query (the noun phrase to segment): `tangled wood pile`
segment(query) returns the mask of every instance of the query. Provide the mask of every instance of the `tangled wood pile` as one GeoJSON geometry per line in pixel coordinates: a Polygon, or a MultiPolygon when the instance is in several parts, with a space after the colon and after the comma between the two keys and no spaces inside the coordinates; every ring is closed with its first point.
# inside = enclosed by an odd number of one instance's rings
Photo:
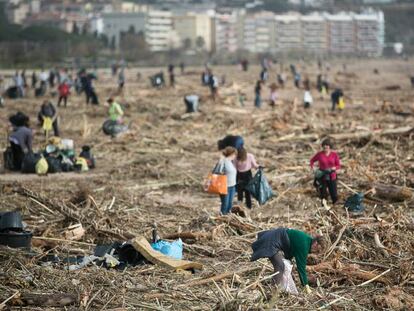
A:
{"type": "MultiPolygon", "coordinates": [[[[208,90],[201,87],[197,76],[177,76],[177,88],[156,90],[141,82],[127,80],[127,91],[120,100],[126,107],[126,118],[133,122],[131,132],[112,141],[101,133],[100,128],[106,113],[104,107],[84,107],[82,97],[73,97],[70,104],[77,109],[60,111],[63,136],[78,138],[76,144],[91,144],[98,163],[96,171],[82,175],[74,174],[24,177],[8,173],[1,176],[0,201],[1,211],[20,209],[27,227],[34,233],[31,252],[0,247],[0,310],[157,310],[414,310],[414,155],[414,109],[409,81],[396,91],[384,88],[403,75],[399,69],[405,63],[376,61],[362,69],[356,64],[347,68],[356,72],[359,83],[342,74],[350,88],[345,91],[351,99],[343,112],[333,114],[328,111],[329,99],[319,100],[315,91],[315,106],[306,112],[296,98],[303,94],[290,86],[280,92],[281,101],[274,110],[266,105],[260,111],[238,106],[234,82],[242,89],[253,89],[253,82],[258,75],[258,68],[242,74],[235,68],[217,68],[218,74],[226,72],[229,83],[221,89],[222,100],[215,103],[205,99],[198,114],[185,115],[182,97],[191,90],[207,98],[208,90]],[[251,213],[218,216],[219,199],[203,192],[203,180],[218,158],[216,141],[229,133],[243,135],[248,149],[265,168],[265,174],[278,195],[264,206],[256,206],[251,213]],[[309,256],[308,272],[313,294],[289,295],[277,290],[272,283],[273,268],[266,259],[250,263],[251,245],[258,232],[280,226],[290,227],[324,235],[328,242],[323,254],[309,256]],[[154,222],[162,239],[182,239],[184,243],[184,259],[203,264],[203,269],[192,272],[158,265],[146,264],[121,270],[104,268],[93,265],[74,271],[67,270],[69,258],[92,255],[96,245],[118,241],[128,241],[140,236],[150,239],[154,222]],[[340,203],[334,206],[322,207],[313,187],[308,160],[319,148],[320,140],[327,136],[332,137],[342,160],[343,169],[339,176],[340,203]],[[357,214],[348,213],[343,207],[344,199],[357,192],[364,193],[365,212],[357,214]],[[380,68],[382,81],[369,75],[373,68],[380,68]],[[53,262],[46,260],[53,254],[64,260],[53,262]]],[[[8,114],[19,109],[34,116],[40,100],[25,99],[6,105],[8,114]]],[[[109,95],[115,82],[103,73],[97,88],[102,97],[109,95]]],[[[316,78],[316,66],[306,66],[308,73],[316,78]]],[[[5,127],[7,114],[3,114],[1,127],[5,127]]],[[[41,143],[41,134],[37,132],[35,141],[41,143]]],[[[299,286],[297,272],[293,275],[299,286]]],[[[144,76],[152,73],[143,69],[144,76]]],[[[246,91],[251,103],[253,97],[246,91]]]]}

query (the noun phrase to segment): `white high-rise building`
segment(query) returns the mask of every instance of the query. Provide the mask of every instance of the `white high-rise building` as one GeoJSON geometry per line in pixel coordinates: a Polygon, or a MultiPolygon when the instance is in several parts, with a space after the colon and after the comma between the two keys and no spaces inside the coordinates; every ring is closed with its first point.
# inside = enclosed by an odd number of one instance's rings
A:
{"type": "Polygon", "coordinates": [[[216,13],[215,18],[215,43],[216,51],[233,52],[237,51],[243,45],[241,44],[243,31],[242,26],[242,19],[241,17],[245,15],[245,10],[229,10],[226,12],[216,13]]]}
{"type": "Polygon", "coordinates": [[[271,12],[260,12],[258,13],[244,16],[243,21],[243,32],[242,49],[247,51],[259,53],[268,52],[275,52],[276,48],[276,24],[275,15],[271,12]]]}
{"type": "Polygon", "coordinates": [[[213,22],[213,12],[187,12],[183,13],[174,15],[173,20],[173,28],[179,37],[183,46],[185,45],[185,41],[189,43],[191,49],[195,48],[200,50],[204,50],[211,51],[213,48],[213,31],[214,27],[213,22]]]}
{"type": "Polygon", "coordinates": [[[177,35],[173,28],[173,16],[171,11],[155,10],[151,10],[148,12],[145,30],[146,41],[151,51],[167,51],[172,48],[176,48],[181,44],[180,39],[177,35]]]}
{"type": "Polygon", "coordinates": [[[295,14],[277,15],[275,19],[276,19],[276,48],[278,52],[301,51],[302,49],[302,34],[301,15],[297,13],[295,14]]]}
{"type": "Polygon", "coordinates": [[[381,56],[384,44],[384,16],[382,12],[368,12],[368,14],[355,15],[354,19],[355,23],[356,41],[356,48],[358,53],[371,55],[372,56],[381,56]]]}
{"type": "Polygon", "coordinates": [[[328,24],[326,20],[326,16],[321,14],[313,14],[311,15],[306,15],[301,17],[302,37],[302,42],[304,51],[308,53],[312,53],[323,54],[327,52],[328,48],[328,24]]]}

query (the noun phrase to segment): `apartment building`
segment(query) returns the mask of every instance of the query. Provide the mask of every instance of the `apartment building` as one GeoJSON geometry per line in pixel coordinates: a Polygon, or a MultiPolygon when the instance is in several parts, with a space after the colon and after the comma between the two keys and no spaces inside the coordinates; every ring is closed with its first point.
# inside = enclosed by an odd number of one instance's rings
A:
{"type": "Polygon", "coordinates": [[[173,28],[173,16],[171,11],[155,10],[150,10],[147,15],[147,18],[145,26],[145,31],[146,41],[148,45],[150,50],[155,52],[160,51],[166,51],[177,47],[181,44],[180,39],[177,35],[173,28]]]}
{"type": "Polygon", "coordinates": [[[215,19],[215,43],[216,51],[234,52],[238,50],[241,46],[242,39],[243,33],[243,26],[242,28],[243,19],[239,17],[246,15],[244,10],[227,10],[229,11],[216,12],[215,19]]]}
{"type": "Polygon", "coordinates": [[[275,16],[276,24],[276,50],[279,52],[302,51],[302,32],[301,15],[297,13],[291,13],[293,14],[279,15],[275,16]]]}
{"type": "Polygon", "coordinates": [[[252,15],[246,15],[242,16],[243,32],[242,37],[243,39],[241,49],[256,53],[262,53],[267,52],[271,53],[276,51],[276,22],[274,14],[271,12],[259,12],[252,15]]]}
{"type": "Polygon", "coordinates": [[[354,15],[346,13],[341,13],[336,15],[328,15],[327,19],[329,28],[328,35],[328,52],[332,54],[350,54],[356,52],[356,35],[354,21],[354,15]]]}
{"type": "Polygon", "coordinates": [[[302,37],[302,46],[304,51],[308,53],[321,54],[327,53],[328,49],[328,24],[326,20],[326,15],[322,14],[315,14],[311,15],[306,15],[301,17],[302,37]]]}
{"type": "Polygon", "coordinates": [[[26,3],[19,3],[17,4],[13,4],[9,5],[6,12],[8,21],[11,23],[16,24],[22,24],[30,12],[30,5],[26,3]]]}
{"type": "Polygon", "coordinates": [[[187,13],[175,14],[173,18],[173,28],[177,35],[180,37],[182,45],[184,45],[184,41],[188,41],[191,48],[204,49],[204,50],[211,51],[213,47],[213,14],[206,12],[203,13],[199,12],[185,12],[187,13]],[[204,44],[200,44],[201,41],[204,44]]]}
{"type": "Polygon", "coordinates": [[[365,14],[355,15],[354,19],[356,36],[356,49],[357,53],[370,55],[373,56],[381,56],[384,43],[384,16],[382,12],[370,12],[369,14],[365,14]]]}

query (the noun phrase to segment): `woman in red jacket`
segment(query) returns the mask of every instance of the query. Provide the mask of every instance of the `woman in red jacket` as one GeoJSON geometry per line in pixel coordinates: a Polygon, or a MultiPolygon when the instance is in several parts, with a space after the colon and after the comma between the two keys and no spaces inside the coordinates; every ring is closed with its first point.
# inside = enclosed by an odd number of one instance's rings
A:
{"type": "Polygon", "coordinates": [[[65,109],[67,106],[67,101],[70,91],[70,87],[66,80],[65,82],[64,80],[59,86],[58,89],[59,92],[58,107],[60,107],[60,104],[63,99],[65,109]]]}
{"type": "Polygon", "coordinates": [[[331,142],[329,139],[325,139],[322,143],[322,150],[313,156],[310,161],[310,165],[313,170],[314,162],[318,162],[319,170],[316,171],[315,176],[315,186],[317,186],[319,190],[319,194],[321,199],[327,199],[327,189],[334,204],[338,201],[337,188],[337,172],[340,168],[340,160],[338,154],[332,150],[333,147],[331,142]]]}

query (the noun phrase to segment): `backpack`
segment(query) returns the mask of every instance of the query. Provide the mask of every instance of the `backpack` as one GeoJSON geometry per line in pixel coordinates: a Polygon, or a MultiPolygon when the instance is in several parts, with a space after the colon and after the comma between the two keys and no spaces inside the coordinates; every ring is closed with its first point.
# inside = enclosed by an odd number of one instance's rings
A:
{"type": "Polygon", "coordinates": [[[49,156],[45,158],[48,164],[48,173],[55,173],[62,172],[62,168],[60,159],[59,159],[55,157],[49,156]]]}

